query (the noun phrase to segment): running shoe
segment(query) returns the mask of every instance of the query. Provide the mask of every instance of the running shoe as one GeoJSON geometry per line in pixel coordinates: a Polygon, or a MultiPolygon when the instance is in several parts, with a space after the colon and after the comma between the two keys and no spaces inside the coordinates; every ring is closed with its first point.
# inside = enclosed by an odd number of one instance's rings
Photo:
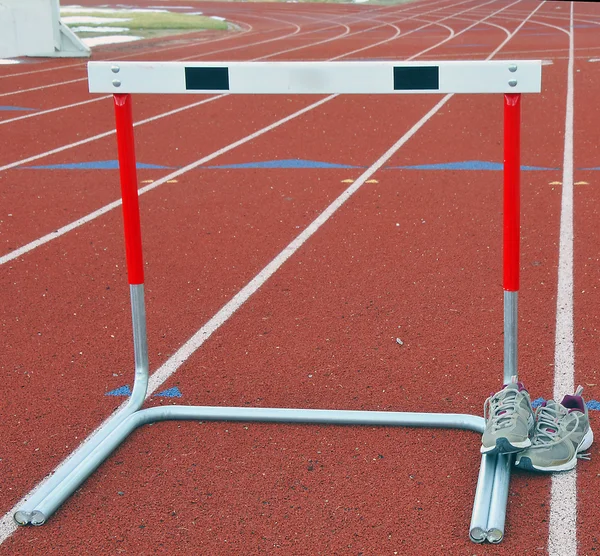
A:
{"type": "Polygon", "coordinates": [[[515,465],[520,468],[533,471],[550,472],[566,471],[575,468],[578,459],[589,459],[589,454],[584,453],[591,445],[593,441],[593,433],[589,423],[588,409],[581,395],[583,390],[580,385],[574,395],[567,395],[560,404],[551,399],[543,403],[536,411],[536,424],[531,447],[517,455],[515,465]]]}
{"type": "Polygon", "coordinates": [[[534,417],[529,394],[521,382],[517,382],[517,377],[513,376],[509,384],[504,385],[503,389],[489,397],[484,404],[484,415],[486,426],[482,438],[482,445],[480,450],[482,454],[505,454],[523,451],[532,445],[530,437],[533,433],[534,423],[534,417]]]}

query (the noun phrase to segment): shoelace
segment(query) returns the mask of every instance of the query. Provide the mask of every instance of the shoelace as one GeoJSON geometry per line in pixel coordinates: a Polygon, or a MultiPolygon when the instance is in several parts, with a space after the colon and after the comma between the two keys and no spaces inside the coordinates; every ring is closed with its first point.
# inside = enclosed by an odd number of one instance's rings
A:
{"type": "Polygon", "coordinates": [[[490,413],[493,420],[496,429],[504,428],[510,425],[515,411],[515,399],[518,392],[515,390],[510,390],[505,393],[503,398],[501,399],[495,396],[490,396],[484,404],[484,418],[487,422],[490,413]],[[498,402],[495,404],[492,402],[498,402]]]}
{"type": "MultiPolygon", "coordinates": [[[[559,419],[567,414],[567,410],[558,404],[553,407],[540,407],[537,414],[536,421],[536,427],[535,444],[528,449],[543,448],[551,444],[557,442],[556,437],[559,430],[559,419]]],[[[573,434],[579,425],[580,416],[576,411],[573,414],[577,420],[576,425],[559,440],[564,440],[573,434]]],[[[576,454],[579,459],[589,459],[590,454],[576,454]]]]}

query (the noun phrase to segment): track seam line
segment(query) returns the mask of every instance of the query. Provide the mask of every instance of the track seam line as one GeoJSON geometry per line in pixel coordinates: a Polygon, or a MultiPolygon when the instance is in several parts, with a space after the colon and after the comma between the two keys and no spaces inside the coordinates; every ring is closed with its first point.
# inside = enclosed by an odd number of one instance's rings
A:
{"type": "MultiPolygon", "coordinates": [[[[573,216],[573,175],[574,141],[573,133],[574,117],[574,29],[573,25],[574,3],[570,4],[569,57],[567,75],[567,89],[561,207],[560,224],[556,318],[554,383],[553,398],[560,399],[563,394],[572,394],[574,390],[574,374],[575,370],[573,304],[574,279],[573,258],[574,227],[573,216]]],[[[548,545],[549,556],[577,555],[577,472],[574,468],[571,472],[552,475],[550,502],[549,532],[548,545]]]]}

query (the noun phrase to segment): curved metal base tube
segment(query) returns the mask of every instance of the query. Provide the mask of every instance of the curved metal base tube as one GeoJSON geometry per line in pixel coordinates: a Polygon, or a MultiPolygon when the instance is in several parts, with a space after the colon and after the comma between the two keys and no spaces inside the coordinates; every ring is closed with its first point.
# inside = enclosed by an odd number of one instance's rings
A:
{"type": "Polygon", "coordinates": [[[14,515],[15,521],[19,524],[24,525],[30,523],[35,509],[53,490],[59,488],[61,484],[72,472],[112,431],[118,427],[123,420],[140,409],[145,399],[147,390],[149,371],[144,294],[144,285],[130,285],[130,292],[134,345],[135,374],[132,393],[126,405],[119,411],[111,417],[90,437],[79,446],[33,494],[14,515]]]}
{"type": "Polygon", "coordinates": [[[190,406],[174,406],[155,407],[138,411],[128,416],[99,443],[88,454],[75,468],[71,470],[70,474],[26,515],[20,514],[17,523],[42,525],[56,510],[138,426],[159,421],[172,420],[229,421],[336,425],[399,426],[455,428],[470,430],[481,433],[484,427],[484,421],[482,417],[465,414],[445,414],[398,412],[304,409],[190,406]]]}
{"type": "MultiPolygon", "coordinates": [[[[148,386],[148,360],[143,285],[131,285],[130,289],[134,337],[135,377],[132,395],[126,406],[106,421],[97,432],[77,449],[13,516],[19,525],[42,525],[58,508],[137,427],[150,423],[167,420],[229,421],[341,425],[431,427],[463,429],[482,433],[485,427],[484,418],[475,415],[398,412],[275,408],[220,407],[196,406],[163,406],[141,410],[148,386]]],[[[498,542],[502,539],[511,462],[501,464],[501,457],[482,456],[481,464],[470,529],[470,538],[475,542],[498,542]]]]}

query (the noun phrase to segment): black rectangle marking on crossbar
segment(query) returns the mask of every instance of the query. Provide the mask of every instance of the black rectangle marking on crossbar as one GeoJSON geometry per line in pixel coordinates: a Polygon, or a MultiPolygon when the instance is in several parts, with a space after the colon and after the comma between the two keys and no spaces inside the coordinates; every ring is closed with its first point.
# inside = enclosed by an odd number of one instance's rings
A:
{"type": "Polygon", "coordinates": [[[439,66],[426,66],[422,67],[408,66],[402,67],[394,67],[394,90],[439,90],[439,66]]]}
{"type": "Polygon", "coordinates": [[[185,72],[186,90],[229,90],[229,73],[227,67],[185,67],[185,72]]]}

